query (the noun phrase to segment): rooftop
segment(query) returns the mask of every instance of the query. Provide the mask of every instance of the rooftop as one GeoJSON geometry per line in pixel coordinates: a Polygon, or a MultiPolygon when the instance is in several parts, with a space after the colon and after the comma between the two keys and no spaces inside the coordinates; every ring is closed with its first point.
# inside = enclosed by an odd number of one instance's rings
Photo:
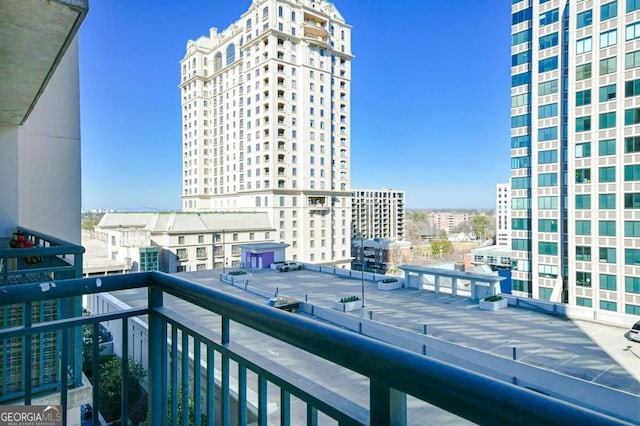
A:
{"type": "MultiPolygon", "coordinates": [[[[395,345],[411,344],[413,338],[423,338],[426,344],[419,345],[428,356],[510,382],[513,377],[507,377],[510,368],[535,369],[534,375],[558,378],[558,387],[568,380],[575,386],[594,384],[594,392],[609,388],[622,392],[614,393],[622,399],[640,395],[640,345],[625,339],[626,329],[599,323],[568,319],[531,310],[512,307],[496,312],[480,311],[476,302],[466,298],[402,288],[391,291],[380,291],[373,282],[364,281],[366,309],[372,317],[363,319],[359,313],[341,313],[330,309],[336,300],[344,296],[361,295],[361,282],[356,272],[353,279],[340,278],[336,275],[305,270],[285,273],[268,270],[252,270],[247,290],[220,281],[220,271],[206,271],[182,273],[175,275],[260,304],[277,293],[312,303],[316,309],[297,314],[367,334],[378,333],[375,337],[395,345]]],[[[306,377],[345,395],[364,407],[368,405],[367,396],[359,380],[352,377],[342,378],[338,372],[319,360],[311,361],[289,346],[275,340],[258,338],[247,328],[233,338],[258,354],[295,371],[303,371],[306,377]]],[[[146,303],[146,291],[130,290],[117,294],[121,300],[134,307],[146,303]]],[[[214,319],[204,313],[196,321],[215,330],[214,319]]],[[[449,416],[437,408],[430,407],[428,416],[449,416]]],[[[552,395],[554,390],[521,384],[552,395]]],[[[423,406],[415,415],[425,415],[423,406]]],[[[181,302],[176,302],[173,308],[178,308],[181,302]]],[[[615,404],[610,399],[604,404],[615,404]]]]}

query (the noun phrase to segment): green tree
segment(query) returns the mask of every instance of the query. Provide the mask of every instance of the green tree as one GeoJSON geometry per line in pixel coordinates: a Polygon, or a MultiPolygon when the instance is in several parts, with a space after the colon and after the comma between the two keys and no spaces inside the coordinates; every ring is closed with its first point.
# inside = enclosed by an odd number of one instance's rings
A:
{"type": "MultiPolygon", "coordinates": [[[[115,355],[106,355],[100,357],[99,363],[100,369],[99,380],[99,391],[98,398],[100,411],[107,421],[113,421],[120,418],[121,410],[121,402],[122,376],[121,372],[122,362],[121,358],[115,355]]],[[[146,372],[140,363],[128,359],[128,393],[130,407],[133,407],[133,402],[137,401],[142,396],[143,390],[140,384],[141,380],[146,376],[146,372]]],[[[144,418],[146,413],[139,413],[140,417],[138,421],[144,418]]],[[[130,412],[130,416],[133,420],[133,412],[130,412]]]]}
{"type": "Polygon", "coordinates": [[[490,219],[484,215],[474,215],[471,219],[471,227],[477,238],[486,239],[487,231],[491,223],[490,219]]]}
{"type": "Polygon", "coordinates": [[[432,253],[435,258],[441,255],[447,255],[453,253],[453,243],[446,239],[438,239],[440,240],[435,240],[431,242],[432,253]]]}

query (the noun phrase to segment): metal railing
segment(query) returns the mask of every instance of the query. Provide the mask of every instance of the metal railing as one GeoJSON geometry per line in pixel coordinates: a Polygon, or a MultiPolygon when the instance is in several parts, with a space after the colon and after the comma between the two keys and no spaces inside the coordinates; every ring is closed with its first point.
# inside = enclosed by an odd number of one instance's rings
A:
{"type": "MultiPolygon", "coordinates": [[[[150,424],[220,424],[257,422],[266,425],[276,406],[281,424],[291,424],[292,397],[306,405],[307,424],[316,424],[319,412],[336,420],[338,424],[405,424],[407,420],[407,395],[477,423],[487,424],[625,424],[624,421],[481,375],[347,331],[250,301],[163,273],[143,273],[70,280],[58,283],[43,292],[37,283],[4,287],[0,304],[30,304],[34,302],[139,288],[146,289],[145,306],[104,314],[62,319],[0,330],[0,341],[17,337],[27,338],[42,332],[55,330],[65,335],[85,324],[93,324],[95,336],[100,321],[122,319],[122,336],[128,336],[127,329],[132,318],[148,315],[148,383],[150,424]],[[361,380],[368,389],[368,407],[291,372],[285,366],[256,354],[231,338],[239,329],[289,344],[311,356],[317,356],[365,379],[361,380]],[[214,330],[195,319],[193,312],[198,310],[218,318],[219,330],[214,330]],[[177,300],[181,307],[179,313],[169,306],[168,300],[177,300]],[[248,399],[256,394],[254,410],[250,410],[248,399]],[[257,378],[252,388],[248,383],[248,373],[257,378]],[[276,386],[277,403],[271,403],[276,386]],[[178,408],[192,406],[192,412],[178,408]]],[[[127,380],[123,379],[121,418],[128,419],[127,380]]],[[[98,342],[93,340],[93,375],[99,375],[98,342]]],[[[97,425],[99,387],[93,384],[94,421],[97,425]]],[[[59,388],[62,405],[68,404],[65,374],[59,388]]],[[[121,353],[129,354],[129,338],[123,338],[121,353]]],[[[61,365],[65,365],[68,357],[64,344],[61,351],[61,365]]],[[[122,375],[127,377],[126,360],[122,361],[122,375]]],[[[25,357],[22,361],[25,366],[30,362],[25,357]]]]}
{"type": "MultiPolygon", "coordinates": [[[[81,361],[81,335],[79,330],[69,335],[58,330],[51,330],[37,335],[26,334],[19,338],[5,338],[0,343],[0,402],[9,401],[15,398],[24,398],[25,403],[31,403],[32,395],[50,391],[58,387],[62,380],[68,380],[73,387],[82,386],[81,361]],[[68,374],[61,374],[60,365],[65,365],[68,374]],[[65,348],[64,359],[60,355],[61,348],[65,348]],[[17,361],[21,356],[23,363],[17,361]],[[23,360],[29,360],[25,365],[23,360]]],[[[10,238],[6,239],[7,248],[0,248],[0,299],[4,299],[4,294],[9,287],[18,287],[27,283],[37,283],[39,293],[43,292],[60,280],[82,278],[82,260],[84,251],[83,247],[45,234],[22,227],[17,227],[13,238],[14,244],[10,244],[10,238]]],[[[33,303],[13,305],[0,303],[0,328],[8,328],[37,326],[47,321],[74,317],[82,314],[82,302],[80,296],[48,301],[40,300],[33,303]]]]}

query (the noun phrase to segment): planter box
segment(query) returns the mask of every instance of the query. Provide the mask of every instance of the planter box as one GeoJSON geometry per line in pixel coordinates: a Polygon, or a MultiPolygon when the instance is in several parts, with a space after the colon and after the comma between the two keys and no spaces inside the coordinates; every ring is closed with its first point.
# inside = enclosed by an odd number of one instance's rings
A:
{"type": "Polygon", "coordinates": [[[493,302],[482,300],[479,303],[479,309],[484,310],[495,311],[501,309],[507,308],[508,304],[508,300],[504,297],[503,299],[493,302]]]}
{"type": "Polygon", "coordinates": [[[231,284],[240,283],[244,284],[245,283],[251,278],[251,274],[234,275],[221,273],[220,275],[220,279],[224,282],[231,283],[231,284]]]}
{"type": "Polygon", "coordinates": [[[399,280],[397,281],[384,283],[383,281],[378,281],[377,286],[379,290],[387,291],[401,288],[403,287],[403,283],[399,280]]]}
{"type": "Polygon", "coordinates": [[[347,312],[356,310],[360,309],[362,305],[362,301],[360,299],[356,301],[344,303],[337,301],[335,302],[334,309],[343,312],[347,312]]]}

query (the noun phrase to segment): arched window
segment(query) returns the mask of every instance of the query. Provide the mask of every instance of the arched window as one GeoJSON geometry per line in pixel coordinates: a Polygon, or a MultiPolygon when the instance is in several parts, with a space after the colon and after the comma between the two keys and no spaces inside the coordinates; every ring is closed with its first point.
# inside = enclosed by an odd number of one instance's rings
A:
{"type": "Polygon", "coordinates": [[[280,6],[278,8],[278,15],[279,17],[283,17],[283,8],[284,7],[280,6]]]}
{"type": "Polygon", "coordinates": [[[215,72],[219,71],[222,67],[222,54],[219,52],[215,54],[214,61],[214,70],[215,72]]]}
{"type": "Polygon", "coordinates": [[[263,10],[263,17],[267,17],[268,15],[268,7],[265,7],[263,10]]]}
{"type": "Polygon", "coordinates": [[[251,28],[252,24],[252,22],[250,18],[246,21],[246,28],[247,30],[251,28]]]}
{"type": "Polygon", "coordinates": [[[234,62],[235,60],[235,46],[232,42],[227,48],[226,55],[227,55],[227,59],[226,64],[228,65],[234,62]]]}
{"type": "Polygon", "coordinates": [[[261,198],[260,196],[256,196],[255,199],[255,205],[256,207],[260,207],[261,205],[261,198]]]}

